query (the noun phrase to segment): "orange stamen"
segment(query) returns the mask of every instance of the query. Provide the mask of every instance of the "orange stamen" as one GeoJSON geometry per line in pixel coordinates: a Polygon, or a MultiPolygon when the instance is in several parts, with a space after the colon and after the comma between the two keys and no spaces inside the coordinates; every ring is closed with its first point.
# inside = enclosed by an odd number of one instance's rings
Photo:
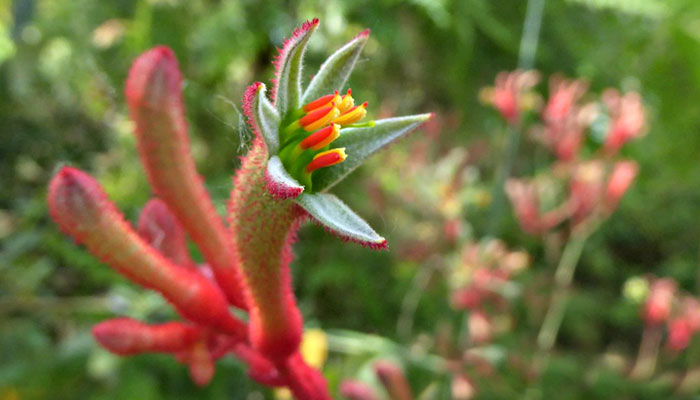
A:
{"type": "Polygon", "coordinates": [[[318,153],[313,159],[306,167],[306,172],[310,173],[320,168],[331,166],[339,163],[345,160],[347,156],[345,152],[345,148],[338,148],[318,153]]]}
{"type": "Polygon", "coordinates": [[[348,89],[347,94],[343,96],[341,101],[337,103],[338,107],[341,112],[341,114],[346,112],[351,109],[354,105],[354,100],[351,94],[352,93],[351,89],[348,89]]]}
{"type": "Polygon", "coordinates": [[[305,131],[312,132],[321,128],[329,124],[332,120],[340,115],[338,108],[333,105],[330,107],[325,107],[311,112],[304,117],[299,120],[299,123],[303,126],[305,131]]]}
{"type": "Polygon", "coordinates": [[[303,111],[307,113],[317,109],[331,105],[331,102],[337,102],[341,99],[337,91],[334,92],[336,93],[323,96],[315,100],[310,102],[303,106],[303,111]]]}
{"type": "Polygon", "coordinates": [[[342,125],[346,125],[354,123],[360,120],[365,117],[366,113],[366,108],[369,102],[366,102],[361,105],[354,107],[348,111],[333,119],[332,122],[338,124],[342,125]]]}
{"type": "Polygon", "coordinates": [[[310,148],[314,150],[318,150],[324,147],[329,144],[339,136],[340,125],[336,124],[331,124],[313,133],[305,138],[299,145],[302,150],[310,148]]]}

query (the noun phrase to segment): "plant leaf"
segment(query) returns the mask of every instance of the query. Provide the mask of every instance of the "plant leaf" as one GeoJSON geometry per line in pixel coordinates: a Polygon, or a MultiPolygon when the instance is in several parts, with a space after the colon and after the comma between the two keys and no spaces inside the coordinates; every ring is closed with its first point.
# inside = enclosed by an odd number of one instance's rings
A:
{"type": "Polygon", "coordinates": [[[256,135],[262,135],[267,147],[269,154],[276,154],[279,148],[279,132],[280,118],[278,112],[267,99],[265,95],[266,91],[264,83],[256,82],[247,89],[244,97],[243,106],[244,112],[249,120],[253,130],[256,135]]]}
{"type": "Polygon", "coordinates": [[[333,142],[333,147],[345,147],[348,156],[344,162],[313,172],[313,191],[318,192],[328,190],[364,162],[366,158],[394,140],[404,135],[419,126],[432,117],[432,114],[418,114],[418,115],[390,118],[376,121],[374,126],[370,127],[350,128],[342,129],[339,138],[333,142]]]}
{"type": "Polygon", "coordinates": [[[365,30],[358,35],[326,59],[320,68],[318,72],[313,78],[303,95],[302,104],[308,103],[321,96],[329,94],[336,90],[341,90],[349,77],[369,36],[369,30],[365,30]]]}
{"type": "Polygon", "coordinates": [[[268,192],[277,198],[281,199],[294,198],[298,197],[304,191],[304,186],[300,185],[294,178],[289,175],[278,156],[274,154],[268,161],[265,177],[267,185],[268,192]]]}
{"type": "Polygon", "coordinates": [[[290,38],[286,39],[274,62],[276,72],[271,97],[278,111],[280,116],[284,117],[287,112],[299,108],[301,103],[301,78],[303,57],[308,41],[318,24],[318,19],[306,22],[300,27],[295,30],[290,38]]]}
{"type": "Polygon", "coordinates": [[[329,231],[345,240],[350,240],[356,242],[374,249],[382,249],[386,248],[386,240],[375,232],[367,223],[344,203],[334,195],[325,193],[310,194],[305,193],[297,198],[296,202],[310,214],[314,219],[325,227],[329,231]]]}

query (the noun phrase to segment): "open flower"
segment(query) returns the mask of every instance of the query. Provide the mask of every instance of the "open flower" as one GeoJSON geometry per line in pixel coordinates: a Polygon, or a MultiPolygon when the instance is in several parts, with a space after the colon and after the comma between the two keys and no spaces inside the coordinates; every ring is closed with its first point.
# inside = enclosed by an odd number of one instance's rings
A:
{"type": "Polygon", "coordinates": [[[268,192],[278,199],[293,199],[316,221],[343,239],[354,241],[373,248],[385,248],[386,242],[371,227],[336,197],[326,192],[364,162],[366,158],[384,146],[430,119],[433,114],[423,114],[385,119],[361,123],[367,114],[368,102],[356,103],[351,90],[344,86],[369,36],[368,30],[362,32],[334,53],[324,62],[307,87],[302,89],[303,57],[308,41],[318,24],[318,19],[303,24],[284,44],[275,62],[276,74],[270,98],[266,97],[266,85],[258,82],[249,87],[245,97],[244,110],[257,136],[266,149],[266,167],[265,176],[268,192]]]}

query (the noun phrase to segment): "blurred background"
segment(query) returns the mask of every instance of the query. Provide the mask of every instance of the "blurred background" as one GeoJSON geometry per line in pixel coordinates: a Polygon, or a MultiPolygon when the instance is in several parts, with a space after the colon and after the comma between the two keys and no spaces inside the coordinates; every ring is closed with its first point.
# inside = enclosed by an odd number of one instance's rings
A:
{"type": "MultiPolygon", "coordinates": [[[[119,314],[158,322],[173,317],[172,309],[156,295],[132,285],[61,234],[47,216],[46,184],[59,165],[73,165],[94,174],[132,222],[151,193],[138,158],[123,95],[123,82],[134,57],[158,43],[173,47],[185,78],[184,92],[194,157],[219,210],[224,213],[233,174],[249,138],[239,112],[244,88],[255,80],[270,82],[274,50],[300,22],[317,16],[322,21],[308,48],[306,73],[310,76],[327,55],[366,27],[372,35],[349,84],[357,101],[370,101],[369,118],[433,111],[437,116],[431,124],[382,152],[334,190],[389,241],[390,252],[377,252],[340,241],[312,224],[301,229],[293,268],[295,287],[308,326],[322,329],[329,353],[323,370],[334,392],[343,378],[354,378],[373,384],[372,362],[389,358],[402,365],[414,392],[429,398],[457,398],[448,358],[439,355],[440,337],[459,337],[465,313],[451,308],[449,270],[458,252],[444,228],[445,209],[459,209],[460,235],[477,240],[495,232],[489,226],[492,185],[508,137],[506,125],[495,110],[479,102],[479,89],[491,85],[498,72],[517,68],[528,1],[522,0],[213,1],[197,0],[0,0],[0,399],[168,399],[175,398],[256,399],[280,397],[248,380],[243,366],[230,357],[220,361],[213,383],[200,390],[189,380],[186,369],[164,354],[119,358],[98,347],[89,333],[92,324],[119,314]],[[441,190],[455,164],[466,171],[460,178],[459,194],[446,205],[441,190]]],[[[465,369],[477,398],[495,399],[530,398],[585,399],[686,398],[676,392],[677,375],[700,365],[700,343],[692,343],[684,353],[663,359],[655,379],[633,381],[622,372],[636,355],[643,329],[639,300],[623,292],[626,281],[649,274],[674,278],[683,290],[697,294],[700,287],[699,253],[700,229],[700,3],[696,0],[545,0],[533,65],[545,78],[554,73],[589,81],[592,93],[610,87],[640,92],[647,110],[648,135],[624,147],[622,155],[640,162],[640,174],[617,211],[586,244],[550,367],[535,378],[517,365],[533,354],[553,269],[542,242],[522,233],[508,205],[496,232],[508,248],[528,251],[531,265],[515,279],[521,294],[512,303],[501,332],[481,354],[489,364],[465,369]]],[[[524,136],[511,174],[526,177],[551,164],[551,158],[524,136]]],[[[536,90],[547,93],[546,79],[536,90]]]]}

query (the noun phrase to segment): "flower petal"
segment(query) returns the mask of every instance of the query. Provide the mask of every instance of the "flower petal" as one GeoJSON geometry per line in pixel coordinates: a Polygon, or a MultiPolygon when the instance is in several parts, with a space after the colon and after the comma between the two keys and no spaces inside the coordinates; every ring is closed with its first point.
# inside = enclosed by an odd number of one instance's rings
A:
{"type": "Polygon", "coordinates": [[[304,187],[295,180],[285,169],[279,157],[275,155],[271,157],[268,161],[265,177],[267,184],[267,189],[270,194],[279,199],[296,198],[303,192],[304,187]]]}
{"type": "Polygon", "coordinates": [[[308,21],[294,31],[291,37],[285,40],[274,62],[276,73],[275,72],[274,86],[271,92],[271,97],[280,115],[284,116],[288,111],[296,109],[301,106],[301,83],[302,59],[309,39],[312,33],[318,25],[318,19],[313,19],[312,21],[308,21]]]}
{"type": "Polygon", "coordinates": [[[327,58],[311,81],[304,93],[302,103],[306,103],[327,93],[332,93],[336,90],[341,90],[349,77],[369,36],[369,30],[367,29],[359,34],[354,38],[327,58]]]}
{"type": "Polygon", "coordinates": [[[257,82],[247,88],[244,98],[243,108],[253,130],[256,135],[261,135],[266,143],[269,154],[276,154],[279,148],[279,131],[280,117],[276,110],[265,96],[266,88],[263,83],[257,82]]]}
{"type": "Polygon", "coordinates": [[[374,249],[382,249],[386,248],[386,240],[378,234],[359,216],[344,203],[334,195],[325,193],[311,194],[305,193],[298,197],[296,202],[303,208],[318,222],[331,232],[345,240],[353,241],[374,249]]]}

